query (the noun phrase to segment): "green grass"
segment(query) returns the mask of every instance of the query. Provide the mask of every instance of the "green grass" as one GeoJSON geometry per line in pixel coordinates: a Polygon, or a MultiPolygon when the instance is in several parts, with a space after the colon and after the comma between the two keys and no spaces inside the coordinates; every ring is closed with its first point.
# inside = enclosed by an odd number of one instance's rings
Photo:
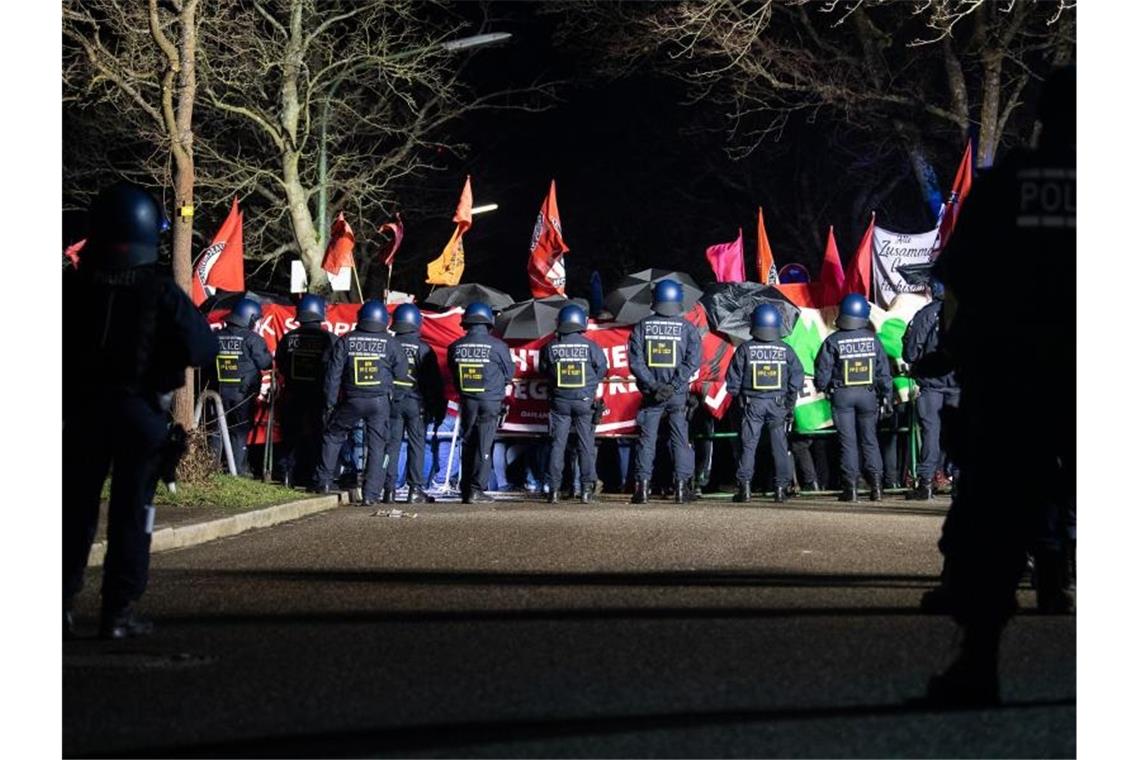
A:
{"type": "MultiPolygon", "coordinates": [[[[302,494],[277,484],[266,484],[258,480],[215,473],[205,483],[193,484],[178,483],[176,494],[169,493],[164,484],[159,483],[154,500],[155,505],[182,507],[214,507],[230,509],[245,509],[283,503],[303,498],[302,494]]],[[[109,499],[110,485],[110,480],[103,487],[103,500],[109,499]]]]}

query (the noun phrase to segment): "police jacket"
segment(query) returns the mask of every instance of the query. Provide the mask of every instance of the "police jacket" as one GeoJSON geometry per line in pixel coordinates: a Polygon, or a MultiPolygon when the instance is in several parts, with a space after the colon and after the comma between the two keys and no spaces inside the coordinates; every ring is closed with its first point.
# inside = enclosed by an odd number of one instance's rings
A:
{"type": "Polygon", "coordinates": [[[804,382],[804,369],[794,350],[783,341],[765,341],[750,339],[736,348],[727,373],[726,382],[727,391],[735,398],[741,396],[765,399],[780,398],[787,410],[793,409],[804,382]]]}
{"type": "Polygon", "coordinates": [[[284,380],[284,392],[290,395],[318,396],[323,394],[326,370],[332,349],[336,342],[336,336],[322,328],[319,323],[304,324],[283,336],[278,344],[275,356],[275,363],[278,371],[284,380]]]}
{"type": "Polygon", "coordinates": [[[407,380],[408,367],[405,352],[398,342],[388,332],[370,332],[354,329],[337,340],[331,351],[324,387],[325,406],[330,407],[336,404],[342,392],[346,398],[390,397],[395,379],[407,380]]]}
{"type": "Polygon", "coordinates": [[[394,383],[393,398],[398,399],[410,396],[419,401],[424,408],[433,411],[438,411],[442,401],[442,381],[437,358],[434,351],[423,342],[419,334],[415,332],[397,334],[395,338],[404,351],[408,366],[407,379],[396,379],[394,383]]]}
{"type": "Polygon", "coordinates": [[[634,326],[630,336],[629,351],[629,365],[636,379],[639,390],[644,394],[651,393],[658,384],[670,384],[676,394],[687,395],[690,379],[700,366],[701,346],[700,334],[694,326],[682,316],[669,317],[655,314],[644,319],[634,326]]]}
{"type": "Polygon", "coordinates": [[[263,338],[251,329],[227,325],[215,333],[218,346],[218,353],[216,357],[214,378],[220,391],[235,390],[245,395],[260,387],[261,378],[260,371],[271,368],[273,359],[263,338]]]}
{"type": "Polygon", "coordinates": [[[878,337],[871,327],[849,330],[838,330],[827,337],[815,359],[814,383],[820,392],[828,394],[840,388],[863,387],[872,390],[881,398],[892,393],[892,380],[886,354],[878,337]]]}
{"type": "Polygon", "coordinates": [[[152,265],[119,272],[88,271],[81,263],[79,270],[65,273],[63,285],[63,403],[65,420],[73,413],[82,413],[93,403],[101,403],[108,393],[165,394],[184,385],[186,367],[211,365],[219,347],[208,324],[183,291],[168,277],[157,273],[152,265]]]}
{"type": "MultiPolygon", "coordinates": [[[[942,299],[936,299],[916,313],[908,326],[903,339],[903,360],[912,365],[923,357],[928,356],[939,350],[942,337],[942,316],[943,303],[942,299]]],[[[956,388],[958,384],[955,373],[950,371],[940,375],[924,375],[912,370],[912,375],[921,387],[933,389],[956,388]]]]}
{"type": "Polygon", "coordinates": [[[600,347],[579,332],[563,335],[556,334],[540,351],[539,369],[550,381],[550,392],[553,397],[571,400],[594,400],[599,382],[603,379],[608,369],[608,363],[604,353],[600,347]]]}
{"type": "Polygon", "coordinates": [[[448,349],[448,364],[457,389],[461,396],[473,397],[501,402],[505,395],[505,386],[514,376],[515,366],[507,346],[503,341],[491,335],[487,325],[471,325],[466,335],[453,342],[448,349]]]}

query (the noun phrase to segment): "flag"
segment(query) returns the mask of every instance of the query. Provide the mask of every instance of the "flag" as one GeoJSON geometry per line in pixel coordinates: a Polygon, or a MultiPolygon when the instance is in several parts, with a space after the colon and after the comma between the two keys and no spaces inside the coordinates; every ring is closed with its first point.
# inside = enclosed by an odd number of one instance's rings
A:
{"type": "Polygon", "coordinates": [[[706,257],[718,282],[741,282],[745,281],[743,252],[742,229],[738,229],[738,236],[733,242],[714,245],[706,249],[706,257]]]}
{"type": "Polygon", "coordinates": [[[779,280],[778,273],[774,263],[774,256],[768,240],[764,223],[762,208],[758,208],[757,237],[757,255],[758,279],[761,284],[770,285],[778,284],[779,280]]]}
{"type": "Polygon", "coordinates": [[[935,258],[945,247],[949,241],[956,223],[962,204],[972,187],[973,161],[972,143],[968,140],[958,167],[948,200],[943,204],[938,221],[938,241],[935,247],[935,258]]]}
{"type": "Polygon", "coordinates": [[[855,255],[848,265],[845,275],[844,289],[846,293],[858,293],[869,299],[871,298],[872,278],[872,246],[875,221],[875,215],[872,211],[871,219],[865,231],[855,255]]]}
{"type": "Polygon", "coordinates": [[[231,209],[215,236],[210,246],[205,249],[194,264],[191,291],[192,300],[197,307],[218,289],[234,292],[244,292],[245,288],[244,278],[243,243],[242,231],[243,217],[235,197],[232,202],[231,209]]]}
{"type": "Polygon", "coordinates": [[[462,236],[472,224],[473,196],[471,186],[470,177],[468,175],[453,220],[456,224],[455,230],[440,256],[428,264],[426,283],[436,285],[453,286],[458,284],[464,270],[465,263],[462,236]]]}
{"type": "Polygon", "coordinates": [[[381,252],[384,265],[388,267],[393,267],[395,257],[404,235],[404,226],[402,221],[401,214],[397,213],[395,222],[387,222],[379,228],[379,233],[389,232],[392,236],[391,240],[387,243],[385,248],[381,252]]]}
{"type": "Polygon", "coordinates": [[[819,278],[821,286],[821,298],[824,305],[833,305],[838,303],[842,298],[844,294],[845,277],[834,236],[833,225],[829,229],[826,248],[819,278]]]}
{"type": "Polygon", "coordinates": [[[555,182],[552,178],[548,193],[541,207],[533,230],[527,267],[530,288],[534,299],[559,295],[564,297],[566,276],[563,256],[569,249],[563,238],[560,216],[557,204],[555,182]]]}
{"type": "Polygon", "coordinates": [[[322,269],[331,274],[336,274],[344,267],[355,267],[353,253],[355,241],[354,233],[345,218],[343,212],[340,211],[330,230],[330,240],[322,264],[322,269]]]}
{"type": "Polygon", "coordinates": [[[74,268],[78,268],[79,264],[79,254],[88,240],[83,239],[67,247],[64,252],[64,256],[69,260],[74,268]]]}

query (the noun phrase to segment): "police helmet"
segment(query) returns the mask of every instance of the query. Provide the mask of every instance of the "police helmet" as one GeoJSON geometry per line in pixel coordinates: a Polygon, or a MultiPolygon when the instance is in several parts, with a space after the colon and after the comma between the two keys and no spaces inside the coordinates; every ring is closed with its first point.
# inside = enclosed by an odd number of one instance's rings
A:
{"type": "Polygon", "coordinates": [[[422,323],[422,315],[419,309],[415,304],[409,303],[404,303],[397,306],[392,315],[393,331],[398,334],[411,333],[420,330],[422,323]]]}
{"type": "Polygon", "coordinates": [[[806,268],[802,264],[796,263],[788,263],[778,271],[778,280],[780,284],[802,283],[806,283],[810,282],[810,274],[806,268]]]}
{"type": "Polygon", "coordinates": [[[156,263],[160,233],[169,226],[158,203],[151,194],[137,184],[121,182],[102,190],[89,209],[90,225],[87,245],[82,261],[103,270],[120,270],[156,263]]]}
{"type": "Polygon", "coordinates": [[[461,325],[465,326],[476,325],[490,325],[494,323],[494,318],[492,310],[487,304],[480,302],[473,302],[467,306],[461,320],[461,325]]]}
{"type": "Polygon", "coordinates": [[[930,291],[933,298],[937,300],[941,300],[944,298],[945,288],[941,280],[935,278],[931,278],[930,283],[930,291]]]}
{"type": "Polygon", "coordinates": [[[297,321],[303,324],[316,323],[324,322],[326,315],[326,303],[324,298],[317,294],[306,293],[302,296],[297,305],[296,310],[296,317],[297,321]]]}
{"type": "Polygon", "coordinates": [[[243,296],[234,306],[226,318],[226,322],[235,327],[252,329],[258,320],[263,315],[260,305],[257,301],[243,296]]]}
{"type": "Polygon", "coordinates": [[[369,299],[360,306],[357,315],[357,329],[366,332],[382,332],[388,325],[388,312],[384,303],[377,299],[369,299]]]}
{"type": "Polygon", "coordinates": [[[587,315],[584,309],[577,305],[570,304],[561,308],[557,317],[557,332],[560,334],[567,334],[585,331],[587,326],[587,315]]]}
{"type": "Polygon", "coordinates": [[[839,315],[836,321],[837,328],[844,330],[852,330],[867,326],[870,314],[870,306],[865,297],[857,293],[852,293],[845,296],[839,304],[839,315]]]}
{"type": "Polygon", "coordinates": [[[754,338],[764,341],[775,341],[779,339],[782,320],[779,310],[773,305],[769,303],[761,303],[753,310],[751,318],[751,333],[754,338]]]}
{"type": "Polygon", "coordinates": [[[652,310],[661,316],[677,316],[683,311],[683,290],[680,284],[671,279],[661,279],[653,288],[652,310]]]}

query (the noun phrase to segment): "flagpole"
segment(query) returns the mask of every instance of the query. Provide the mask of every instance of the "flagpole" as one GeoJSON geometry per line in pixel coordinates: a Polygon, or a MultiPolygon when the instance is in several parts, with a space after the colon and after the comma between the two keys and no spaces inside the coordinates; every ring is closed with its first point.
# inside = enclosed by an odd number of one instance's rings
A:
{"type": "Polygon", "coordinates": [[[360,299],[360,303],[364,304],[364,300],[359,275],[355,264],[355,260],[353,258],[352,271],[356,284],[358,295],[360,299]]]}
{"type": "Polygon", "coordinates": [[[390,293],[392,289],[391,284],[393,272],[393,264],[389,264],[387,268],[388,270],[387,282],[385,292],[385,302],[387,302],[390,293]]]}

